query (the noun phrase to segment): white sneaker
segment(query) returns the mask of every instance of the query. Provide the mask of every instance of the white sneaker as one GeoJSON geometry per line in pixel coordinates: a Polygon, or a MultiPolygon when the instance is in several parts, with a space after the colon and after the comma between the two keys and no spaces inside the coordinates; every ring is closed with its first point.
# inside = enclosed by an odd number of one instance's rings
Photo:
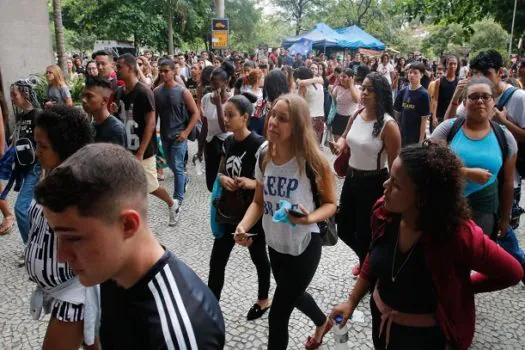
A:
{"type": "Polygon", "coordinates": [[[180,215],[180,207],[179,202],[176,198],[172,207],[168,208],[169,210],[169,221],[168,226],[172,227],[176,225],[178,223],[180,215]]]}

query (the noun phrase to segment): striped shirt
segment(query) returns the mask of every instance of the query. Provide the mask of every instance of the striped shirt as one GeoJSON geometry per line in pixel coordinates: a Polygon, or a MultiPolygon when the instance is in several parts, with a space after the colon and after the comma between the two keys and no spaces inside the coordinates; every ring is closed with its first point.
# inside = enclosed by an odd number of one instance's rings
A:
{"type": "Polygon", "coordinates": [[[43,207],[32,200],[28,213],[30,232],[25,252],[26,270],[31,280],[36,283],[46,291],[66,282],[75,277],[73,272],[67,263],[58,262],[57,257],[58,242],[43,213],[43,207]]]}
{"type": "Polygon", "coordinates": [[[133,286],[127,289],[120,287],[113,281],[107,281],[101,285],[101,319],[100,339],[103,350],[114,349],[220,349],[224,348],[225,334],[224,322],[218,302],[209,289],[194,272],[167,250],[159,261],[133,286]]]}

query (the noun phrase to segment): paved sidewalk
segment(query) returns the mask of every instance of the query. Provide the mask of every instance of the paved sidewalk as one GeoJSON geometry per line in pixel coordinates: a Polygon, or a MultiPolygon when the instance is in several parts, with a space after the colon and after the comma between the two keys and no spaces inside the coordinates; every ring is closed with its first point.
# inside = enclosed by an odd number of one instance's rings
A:
{"type": "MultiPolygon", "coordinates": [[[[209,259],[213,242],[209,224],[209,194],[206,188],[204,176],[198,176],[190,165],[191,181],[179,225],[173,229],[167,226],[167,210],[164,203],[150,196],[150,224],[161,242],[175,253],[192,268],[203,280],[207,281],[209,259]]],[[[25,270],[16,267],[16,261],[23,251],[18,231],[14,231],[10,236],[0,237],[2,252],[0,259],[0,350],[21,349],[40,349],[48,320],[33,321],[29,315],[29,297],[34,285],[26,277],[25,270]]],[[[266,314],[263,318],[253,322],[247,322],[245,318],[247,311],[255,301],[257,292],[256,273],[247,250],[237,246],[233,251],[226,272],[226,278],[221,303],[227,328],[226,349],[265,349],[268,331],[266,314]]],[[[521,284],[503,291],[476,296],[477,322],[473,349],[525,349],[525,287],[521,284]]],[[[345,298],[355,281],[349,272],[358,259],[341,241],[337,246],[324,248],[321,262],[313,281],[308,290],[323,309],[329,312],[332,305],[345,298]]],[[[371,338],[371,320],[367,297],[357,309],[365,313],[365,322],[350,325],[351,349],[373,349],[371,338]]],[[[290,323],[290,340],[289,349],[304,349],[302,345],[315,326],[300,311],[294,311],[290,323]]],[[[173,188],[173,176],[168,170],[169,178],[162,183],[171,193],[173,188]]],[[[334,349],[332,336],[328,333],[325,349],[334,349]]],[[[519,237],[525,247],[525,232],[520,228],[519,237]]],[[[196,149],[193,143],[190,147],[190,160],[196,149]]],[[[272,279],[272,294],[276,284],[272,279]]],[[[14,206],[14,198],[11,194],[10,201],[14,206]]],[[[338,181],[339,193],[342,184],[338,181]]]]}

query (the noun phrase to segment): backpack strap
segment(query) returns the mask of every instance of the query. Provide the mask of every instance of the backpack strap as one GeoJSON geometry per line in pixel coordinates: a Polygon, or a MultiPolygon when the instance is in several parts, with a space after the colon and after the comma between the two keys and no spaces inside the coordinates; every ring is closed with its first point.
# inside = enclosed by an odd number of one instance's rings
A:
{"type": "Polygon", "coordinates": [[[463,117],[458,117],[454,122],[446,138],[447,144],[451,144],[450,143],[461,128],[463,125],[465,121],[465,118],[463,117]]]}
{"type": "Polygon", "coordinates": [[[320,208],[320,195],[317,187],[315,173],[310,164],[306,163],[305,165],[306,175],[310,183],[314,203],[316,208],[320,208]]]}
{"type": "Polygon", "coordinates": [[[515,92],[519,89],[517,87],[511,86],[504,91],[495,107],[499,109],[500,110],[502,110],[514,93],[515,92]]]}
{"type": "Polygon", "coordinates": [[[264,164],[263,164],[266,154],[268,150],[268,141],[265,141],[260,147],[258,151],[258,160],[257,160],[260,171],[264,174],[264,164]]]}
{"type": "Polygon", "coordinates": [[[496,137],[501,150],[502,151],[503,163],[505,163],[509,153],[509,149],[506,138],[505,133],[501,125],[496,122],[492,120],[490,120],[491,125],[496,137]]]}

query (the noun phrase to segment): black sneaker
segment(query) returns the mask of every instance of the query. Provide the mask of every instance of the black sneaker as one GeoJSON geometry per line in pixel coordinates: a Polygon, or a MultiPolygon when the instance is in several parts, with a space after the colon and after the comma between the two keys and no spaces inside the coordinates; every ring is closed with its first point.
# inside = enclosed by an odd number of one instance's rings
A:
{"type": "Polygon", "coordinates": [[[269,306],[264,309],[261,308],[259,304],[255,303],[249,311],[247,315],[247,320],[249,321],[257,319],[263,316],[266,311],[271,307],[269,306]]]}

